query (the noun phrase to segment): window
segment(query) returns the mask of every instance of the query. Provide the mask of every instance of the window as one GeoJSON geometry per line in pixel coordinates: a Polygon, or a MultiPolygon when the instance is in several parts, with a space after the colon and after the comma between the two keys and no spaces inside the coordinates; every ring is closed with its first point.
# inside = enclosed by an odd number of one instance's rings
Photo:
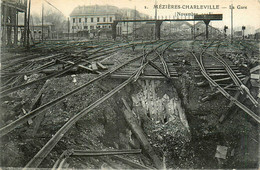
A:
{"type": "Polygon", "coordinates": [[[94,26],[90,26],[90,29],[94,29],[94,26]]]}
{"type": "Polygon", "coordinates": [[[105,24],[104,26],[101,27],[106,28],[105,24]]]}
{"type": "Polygon", "coordinates": [[[79,23],[81,23],[81,18],[79,18],[79,23]]]}
{"type": "Polygon", "coordinates": [[[91,18],[91,22],[95,21],[94,20],[94,18],[91,18]]]}
{"type": "Polygon", "coordinates": [[[39,31],[39,34],[41,34],[41,31],[39,31]]]}
{"type": "Polygon", "coordinates": [[[73,23],[75,23],[75,18],[73,18],[73,23]]]}
{"type": "Polygon", "coordinates": [[[35,35],[37,32],[35,29],[34,31],[35,35]]]}
{"type": "Polygon", "coordinates": [[[103,22],[106,22],[106,17],[103,17],[103,22]]]}
{"type": "Polygon", "coordinates": [[[88,29],[88,26],[84,26],[84,29],[88,29]]]}
{"type": "Polygon", "coordinates": [[[100,18],[98,17],[97,17],[97,21],[98,23],[100,18]]]}
{"type": "Polygon", "coordinates": [[[110,17],[110,22],[112,22],[112,17],[110,17]]]}
{"type": "Polygon", "coordinates": [[[111,28],[110,24],[109,27],[110,28],[111,28]]]}
{"type": "Polygon", "coordinates": [[[85,22],[87,22],[87,18],[85,18],[85,22]]]}
{"type": "Polygon", "coordinates": [[[76,26],[72,26],[72,29],[76,29],[76,26]]]}
{"type": "Polygon", "coordinates": [[[101,28],[99,27],[101,26],[96,26],[97,29],[101,28]]]}

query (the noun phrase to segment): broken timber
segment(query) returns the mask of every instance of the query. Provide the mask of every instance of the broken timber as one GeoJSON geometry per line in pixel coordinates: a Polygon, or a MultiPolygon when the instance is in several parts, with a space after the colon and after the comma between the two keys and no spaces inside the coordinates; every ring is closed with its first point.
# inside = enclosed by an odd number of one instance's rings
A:
{"type": "Polygon", "coordinates": [[[161,169],[163,166],[161,161],[151,146],[144,133],[141,127],[137,124],[132,112],[129,106],[123,97],[122,100],[126,108],[126,110],[124,112],[125,119],[130,126],[131,129],[137,138],[140,142],[142,146],[152,160],[157,169],[161,169]]]}
{"type": "MultiPolygon", "coordinates": [[[[232,107],[234,106],[234,104],[231,100],[228,106],[228,107],[230,111],[227,112],[222,114],[219,120],[220,124],[221,123],[231,115],[233,113],[230,112],[232,107]]],[[[236,93],[234,97],[236,99],[238,99],[241,93],[239,91],[237,92],[236,93]]],[[[246,77],[243,81],[244,84],[247,84],[249,80],[249,77],[246,77]]],[[[233,112],[234,114],[237,110],[237,107],[233,112]]]]}
{"type": "MultiPolygon", "coordinates": [[[[215,95],[220,94],[220,91],[218,90],[202,98],[201,101],[204,102],[214,97],[215,95]]],[[[230,84],[229,84],[224,87],[223,88],[223,89],[227,89],[235,85],[232,83],[230,84]]],[[[244,80],[247,78],[243,78],[240,80],[244,80]]]]}
{"type": "Polygon", "coordinates": [[[47,80],[51,78],[54,78],[62,75],[71,70],[74,66],[78,64],[79,63],[72,65],[68,67],[63,70],[59,71],[61,72],[54,73],[48,76],[46,76],[37,80],[26,83],[19,86],[13,87],[0,92],[0,95],[1,97],[13,92],[26,87],[32,85],[32,84],[47,80]]]}
{"type": "MultiPolygon", "coordinates": [[[[120,65],[115,67],[115,68],[104,73],[86,83],[75,89],[67,93],[56,99],[45,104],[29,113],[1,128],[0,131],[0,137],[8,133],[16,128],[20,125],[27,122],[29,119],[34,117],[40,114],[46,109],[54,105],[63,100],[67,97],[79,91],[87,86],[92,83],[96,81],[104,78],[114,72],[118,70],[128,64],[144,56],[142,55],[140,55],[129,60],[120,65]]],[[[130,77],[126,82],[131,81],[133,77],[130,77]]],[[[164,43],[160,45],[155,48],[158,48],[166,43],[164,43]]],[[[77,64],[73,64],[72,68],[73,67],[79,63],[75,63],[77,64]]],[[[3,93],[4,92],[0,92],[2,98],[3,93]]],[[[151,51],[147,53],[149,54],[153,52],[151,51]]],[[[21,86],[18,87],[15,88],[21,88],[21,86]]]]}
{"type": "MultiPolygon", "coordinates": [[[[38,167],[46,156],[50,153],[50,152],[60,140],[64,135],[76,122],[95,108],[102,103],[108,99],[123,88],[134,80],[134,77],[137,72],[137,71],[131,77],[106,94],[101,98],[100,98],[96,101],[85,108],[77,114],[75,115],[62,126],[55,134],[41,149],[29,162],[25,167],[25,168],[34,167],[38,167]]],[[[141,67],[144,68],[144,66],[141,67]]],[[[10,130],[8,129],[7,129],[8,131],[10,130]]]]}
{"type": "Polygon", "coordinates": [[[212,86],[216,87],[224,96],[235,104],[244,111],[250,116],[257,122],[260,123],[260,117],[244,105],[236,99],[229,94],[221,87],[209,76],[204,67],[202,60],[202,56],[203,56],[201,52],[200,57],[200,61],[199,61],[194,53],[190,53],[193,55],[201,70],[202,75],[209,81],[212,86]]]}
{"type": "Polygon", "coordinates": [[[136,169],[154,169],[150,167],[147,167],[138,163],[134,162],[131,160],[124,158],[120,156],[114,155],[116,156],[112,156],[112,159],[115,159],[127,164],[136,169]]]}
{"type": "Polygon", "coordinates": [[[170,74],[165,73],[164,71],[153,62],[150,60],[148,61],[150,65],[156,69],[164,76],[168,79],[170,79],[170,77],[171,79],[170,74]]]}

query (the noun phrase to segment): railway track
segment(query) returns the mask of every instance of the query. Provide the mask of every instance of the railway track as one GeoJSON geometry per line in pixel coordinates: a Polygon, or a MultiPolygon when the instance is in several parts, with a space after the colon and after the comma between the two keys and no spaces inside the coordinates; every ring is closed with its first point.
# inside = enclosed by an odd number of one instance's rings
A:
{"type": "MultiPolygon", "coordinates": [[[[201,46],[201,50],[200,50],[203,55],[203,61],[204,65],[203,66],[206,71],[209,75],[209,76],[213,77],[216,82],[220,83],[222,87],[224,87],[228,85],[232,82],[234,82],[231,80],[240,81],[240,79],[243,79],[247,76],[242,73],[241,72],[238,66],[233,63],[229,60],[225,59],[220,59],[219,57],[215,57],[218,53],[214,55],[213,55],[208,52],[204,52],[209,48],[213,48],[213,53],[218,50],[220,45],[219,42],[211,42],[211,43],[205,46],[201,46]],[[229,72],[232,72],[232,75],[230,76],[229,72]],[[229,69],[227,71],[226,67],[227,68],[229,69]]],[[[192,56],[191,63],[192,66],[195,70],[195,78],[202,78],[205,77],[201,74],[199,74],[199,73],[201,69],[198,65],[196,59],[192,56]]],[[[204,81],[197,83],[198,86],[202,86],[208,84],[208,81],[204,81]]]]}
{"type": "MultiPolygon", "coordinates": [[[[164,58],[165,51],[176,42],[168,41],[155,41],[153,42],[144,42],[134,43],[135,46],[144,46],[143,54],[134,57],[123,63],[116,66],[109,70],[98,71],[92,70],[90,66],[93,61],[101,61],[110,57],[109,55],[123,48],[131,48],[134,44],[120,44],[109,42],[103,44],[99,46],[92,46],[91,50],[83,43],[78,43],[78,47],[88,49],[79,50],[72,56],[63,53],[59,53],[52,56],[44,56],[40,55],[35,58],[31,56],[15,60],[7,66],[14,67],[19,63],[24,64],[31,63],[27,69],[22,69],[18,72],[13,72],[9,69],[6,69],[5,72],[1,72],[1,77],[10,81],[0,88],[0,93],[1,97],[39,82],[43,82],[55,77],[62,76],[72,69],[78,67],[89,72],[96,74],[95,78],[57,98],[37,108],[30,111],[23,116],[0,128],[0,137],[4,136],[21,126],[33,118],[37,116],[43,115],[44,111],[50,108],[71,96],[79,92],[94,82],[101,80],[109,76],[115,78],[126,79],[125,81],[78,113],[67,121],[50,139],[27,164],[25,168],[37,168],[67,132],[75,123],[105,101],[129,84],[139,79],[174,79],[179,76],[172,62],[168,61],[164,58]],[[54,73],[31,82],[16,86],[13,83],[15,79],[25,75],[39,73],[45,69],[50,67],[57,66],[57,64],[62,64],[64,68],[54,73]],[[38,62],[36,67],[31,67],[34,63],[31,61],[38,62]]],[[[209,44],[201,46],[201,52],[198,58],[196,53],[190,52],[195,59],[191,63],[196,70],[201,72],[202,75],[195,75],[196,78],[204,77],[207,81],[199,82],[198,85],[202,85],[209,84],[218,90],[212,94],[214,95],[221,93],[233,103],[243,110],[260,124],[260,117],[227,92],[234,89],[240,93],[246,93],[251,102],[257,107],[257,102],[246,87],[243,82],[247,77],[241,73],[236,65],[227,60],[223,59],[219,53],[211,54],[205,51],[210,48],[214,49],[219,42],[213,42],[209,44]]],[[[113,155],[120,154],[139,153],[142,151],[93,151],[93,149],[90,151],[77,151],[70,155],[79,156],[85,155],[92,156],[97,156],[109,154],[132,167],[145,169],[152,168],[118,157],[113,155]]],[[[62,167],[68,157],[63,158],[67,151],[55,162],[54,168],[62,167]]],[[[58,48],[62,49],[67,47],[67,45],[62,45],[58,48]]],[[[210,97],[207,97],[201,100],[206,100],[210,97]]]]}
{"type": "MultiPolygon", "coordinates": [[[[175,79],[179,76],[172,62],[169,61],[164,59],[164,54],[166,50],[161,53],[161,54],[156,50],[154,50],[155,55],[159,56],[157,57],[159,58],[155,61],[152,61],[150,60],[148,65],[147,65],[145,69],[142,73],[144,73],[138,78],[143,79],[175,79]]],[[[134,71],[145,61],[146,61],[146,56],[144,56],[143,60],[133,62],[128,65],[128,67],[125,67],[117,71],[110,75],[111,78],[121,79],[125,79],[129,78],[134,71]]]]}
{"type": "MultiPolygon", "coordinates": [[[[215,88],[223,95],[233,103],[238,106],[238,107],[244,111],[250,116],[257,122],[260,123],[260,117],[255,113],[248,108],[231,95],[212,78],[213,77],[208,71],[206,67],[206,64],[209,64],[204,62],[205,52],[207,49],[211,44],[210,44],[206,47],[205,47],[199,55],[199,57],[198,58],[194,52],[191,52],[192,55],[196,61],[200,69],[201,74],[205,77],[210,84],[211,86],[215,88]]],[[[238,86],[239,90],[246,92],[248,96],[251,100],[255,107],[258,107],[258,103],[256,102],[255,104],[255,100],[251,95],[249,91],[246,87],[242,87],[245,86],[242,82],[225,60],[219,58],[213,57],[215,58],[219,61],[226,70],[227,73],[231,78],[233,80],[233,84],[238,86]]]]}
{"type": "MultiPolygon", "coordinates": [[[[92,104],[74,116],[62,127],[59,130],[47,143],[31,160],[26,166],[26,168],[33,167],[38,167],[39,165],[42,161],[49,153],[58,142],[63,136],[70,128],[71,126],[97,106],[102,103],[116,93],[127,85],[131,82],[137,80],[139,76],[142,71],[148,64],[148,62],[147,62],[142,65],[134,72],[133,72],[132,76],[128,78],[128,79],[112,90],[92,104]]],[[[125,64],[113,70],[115,71],[129,63],[137,59],[139,59],[144,56],[142,54],[140,57],[132,59],[125,64]]],[[[157,56],[150,60],[155,60],[158,56],[157,56]]],[[[158,48],[166,43],[163,43],[163,44],[157,47],[158,48]]],[[[169,47],[167,45],[166,49],[169,47]]],[[[151,53],[152,51],[148,52],[151,53]]]]}
{"type": "MultiPolygon", "coordinates": [[[[84,67],[84,70],[90,71],[91,72],[96,73],[98,72],[92,70],[91,68],[87,69],[88,68],[85,64],[89,65],[92,60],[103,59],[108,55],[109,55],[115,52],[119,49],[131,47],[134,44],[129,44],[117,45],[109,43],[109,44],[99,46],[93,51],[88,51],[88,54],[86,54],[82,55],[82,54],[87,52],[87,50],[80,51],[75,54],[72,57],[67,55],[63,53],[61,53],[45,57],[44,57],[40,55],[34,57],[33,55],[28,58],[28,57],[23,58],[16,60],[13,62],[11,62],[6,66],[3,68],[17,67],[17,63],[22,66],[27,63],[32,61],[29,60],[32,59],[37,62],[37,58],[42,58],[47,61],[43,63],[41,62],[37,65],[41,65],[40,66],[31,70],[20,72],[14,72],[12,68],[8,71],[2,72],[1,75],[2,82],[7,82],[4,87],[0,88],[0,93],[2,97],[5,95],[20,89],[36,83],[40,81],[42,81],[55,77],[62,75],[60,73],[64,74],[71,70],[74,67],[68,66],[71,69],[58,70],[51,75],[47,76],[35,81],[16,86],[11,85],[11,86],[7,84],[11,84],[13,79],[9,78],[11,76],[25,75],[29,76],[28,75],[40,72],[44,69],[48,69],[50,67],[54,66],[54,64],[58,64],[58,62],[53,62],[56,61],[63,61],[63,64],[76,63],[76,65],[81,65],[78,67],[84,67]],[[78,61],[83,60],[80,62],[78,61]]],[[[143,44],[147,45],[148,41],[144,43],[141,42],[137,43],[133,43],[136,45],[143,45],[143,44]]],[[[155,41],[151,43],[155,45],[161,42],[155,41]]],[[[36,64],[35,61],[34,64],[36,64]]]]}
{"type": "MultiPolygon", "coordinates": [[[[138,60],[142,61],[138,68],[139,69],[134,70],[129,78],[104,96],[96,101],[86,108],[84,109],[73,117],[58,131],[34,157],[25,167],[37,167],[53,148],[62,137],[70,128],[75,122],[92,110],[97,106],[105,101],[109,98],[127,85],[131,82],[136,81],[140,76],[143,71],[150,62],[156,61],[157,57],[159,59],[160,57],[167,48],[175,42],[171,42],[165,41],[167,42],[156,42],[156,44],[152,44],[156,47],[141,55],[133,58],[104,73],[100,73],[97,77],[77,88],[56,99],[45,104],[31,111],[25,115],[5,126],[0,129],[0,136],[4,136],[18,127],[22,125],[31,119],[43,113],[43,111],[51,107],[60,102],[66,98],[78,92],[89,85],[96,81],[100,80],[132,63],[138,60]],[[156,54],[151,59],[147,59],[152,53],[156,54]],[[161,47],[164,51],[160,53],[154,50],[159,50],[161,47]],[[144,57],[148,60],[143,61],[144,57]]],[[[59,76],[65,73],[72,68],[79,65],[82,60],[78,61],[78,62],[68,66],[64,69],[59,72],[54,74],[35,81],[8,89],[1,91],[1,96],[6,95],[36,82],[48,80],[50,78],[59,76]]],[[[4,75],[9,76],[18,76],[37,71],[41,70],[43,66],[30,71],[19,72],[11,74],[12,73],[3,73],[4,75]]],[[[165,64],[164,62],[164,69],[168,69],[165,64]]],[[[49,64],[45,63],[46,67],[49,64]]],[[[151,44],[145,44],[148,46],[151,44]]],[[[123,46],[128,47],[129,45],[123,46]]]]}

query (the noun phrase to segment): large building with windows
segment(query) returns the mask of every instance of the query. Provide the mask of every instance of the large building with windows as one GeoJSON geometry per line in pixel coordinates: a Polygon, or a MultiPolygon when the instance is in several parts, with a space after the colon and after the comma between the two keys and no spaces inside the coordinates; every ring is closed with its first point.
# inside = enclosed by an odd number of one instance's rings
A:
{"type": "Polygon", "coordinates": [[[86,31],[88,31],[101,28],[110,28],[113,21],[118,18],[118,8],[113,6],[101,6],[95,5],[93,6],[79,6],[74,9],[70,16],[70,24],[71,32],[86,31]]]}
{"type": "MultiPolygon", "coordinates": [[[[112,24],[114,20],[125,19],[140,19],[144,17],[148,17],[143,14],[141,14],[137,11],[132,9],[121,9],[117,7],[108,5],[93,5],[91,6],[79,6],[74,9],[70,15],[70,33],[74,33],[85,32],[87,33],[96,32],[100,30],[111,30],[111,24],[112,24]]],[[[130,24],[123,23],[119,23],[117,26],[117,34],[119,35],[126,34],[130,34],[132,33],[134,28],[138,27],[137,24],[129,23],[130,24]]]]}

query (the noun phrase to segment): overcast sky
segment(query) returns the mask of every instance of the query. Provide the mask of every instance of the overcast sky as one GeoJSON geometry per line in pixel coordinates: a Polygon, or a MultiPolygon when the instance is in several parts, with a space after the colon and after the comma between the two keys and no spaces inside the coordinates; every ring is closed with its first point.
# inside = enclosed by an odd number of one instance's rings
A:
{"type": "MultiPolygon", "coordinates": [[[[211,5],[211,7],[219,5],[219,9],[158,9],[158,16],[161,18],[167,16],[167,17],[175,15],[176,12],[185,13],[208,13],[219,14],[217,13],[223,14],[223,21],[213,21],[210,25],[221,28],[226,24],[230,29],[230,23],[231,11],[228,6],[233,3],[234,7],[234,27],[239,28],[243,25],[247,26],[247,31],[253,32],[252,31],[253,28],[255,29],[260,28],[260,0],[157,0],[158,5],[183,5],[211,5]],[[246,9],[237,9],[240,7],[246,7],[246,9]],[[250,29],[250,28],[249,26],[254,27],[250,29]]],[[[155,9],[153,8],[156,0],[46,0],[55,6],[67,17],[69,16],[73,9],[79,5],[113,5],[121,8],[125,7],[130,8],[135,8],[140,12],[147,14],[154,17],[155,9]]],[[[44,3],[45,9],[49,8],[53,8],[43,0],[32,0],[32,4],[31,9],[32,13],[36,13],[41,14],[41,9],[42,3],[44,3]]]]}

